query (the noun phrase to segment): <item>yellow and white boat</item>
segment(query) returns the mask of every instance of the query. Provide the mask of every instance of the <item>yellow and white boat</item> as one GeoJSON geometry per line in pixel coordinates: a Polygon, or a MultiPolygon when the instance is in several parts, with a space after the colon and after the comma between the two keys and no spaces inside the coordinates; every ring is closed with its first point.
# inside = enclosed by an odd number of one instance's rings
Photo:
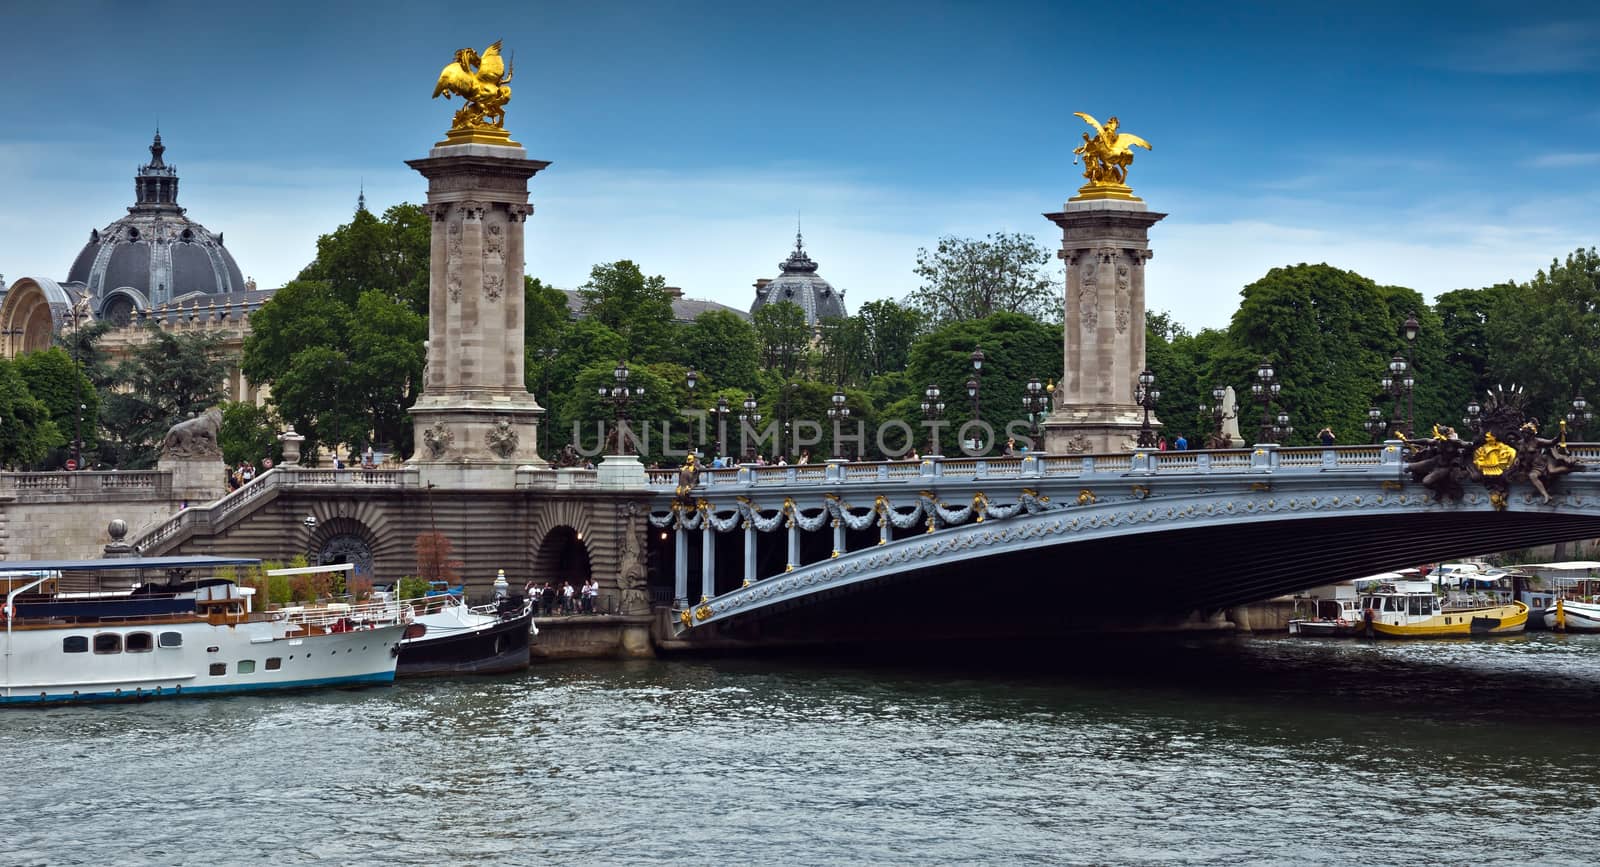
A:
{"type": "Polygon", "coordinates": [[[1378,585],[1363,597],[1362,606],[1367,634],[1377,637],[1396,638],[1431,638],[1510,634],[1522,632],[1526,626],[1529,610],[1527,605],[1519,601],[1447,601],[1437,594],[1428,580],[1399,580],[1378,585]]]}

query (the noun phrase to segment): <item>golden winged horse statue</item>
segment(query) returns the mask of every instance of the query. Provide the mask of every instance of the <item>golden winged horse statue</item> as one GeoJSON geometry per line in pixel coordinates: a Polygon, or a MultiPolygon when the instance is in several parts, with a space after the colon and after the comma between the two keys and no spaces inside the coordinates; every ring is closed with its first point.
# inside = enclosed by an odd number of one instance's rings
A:
{"type": "Polygon", "coordinates": [[[489,130],[504,133],[504,108],[511,98],[511,82],[514,70],[508,67],[501,53],[502,41],[495,41],[480,54],[470,47],[456,50],[454,60],[441,71],[432,97],[458,95],[467,103],[455,113],[451,133],[489,130]]]}
{"type": "Polygon", "coordinates": [[[1081,112],[1074,113],[1095,129],[1095,136],[1083,133],[1083,144],[1074,150],[1074,154],[1083,157],[1085,168],[1084,177],[1090,182],[1079,192],[1087,197],[1107,197],[1132,198],[1126,186],[1127,173],[1134,156],[1131,147],[1136,146],[1151,150],[1151,145],[1139,136],[1121,132],[1119,119],[1113,115],[1103,126],[1091,115],[1081,112]],[[1093,196],[1094,188],[1102,188],[1101,196],[1093,196]]]}

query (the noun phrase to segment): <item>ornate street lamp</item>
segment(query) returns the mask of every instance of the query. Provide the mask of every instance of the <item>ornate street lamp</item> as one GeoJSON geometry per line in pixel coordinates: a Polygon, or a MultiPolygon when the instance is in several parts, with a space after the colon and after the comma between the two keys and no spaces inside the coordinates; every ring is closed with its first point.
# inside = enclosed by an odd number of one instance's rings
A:
{"type": "Polygon", "coordinates": [[[1276,441],[1281,442],[1293,433],[1294,429],[1290,423],[1290,415],[1285,411],[1280,411],[1277,415],[1272,429],[1276,441]]]}
{"type": "Polygon", "coordinates": [[[1380,386],[1392,399],[1392,425],[1395,430],[1401,431],[1408,436],[1412,434],[1411,416],[1409,410],[1409,399],[1414,387],[1414,378],[1406,358],[1398,352],[1390,359],[1388,370],[1380,380],[1380,386]]]}
{"type": "MultiPolygon", "coordinates": [[[[974,375],[965,383],[973,406],[973,420],[981,420],[981,383],[982,369],[985,358],[980,346],[969,356],[974,375]]],[[[975,447],[981,449],[986,445],[975,437],[975,447]]]]}
{"type": "Polygon", "coordinates": [[[1043,385],[1038,377],[1032,377],[1026,384],[1022,402],[1024,410],[1030,420],[1030,435],[1036,444],[1039,436],[1039,424],[1040,416],[1044,414],[1048,400],[1048,396],[1043,385]]]}
{"type": "Polygon", "coordinates": [[[846,396],[841,388],[837,388],[831,397],[832,406],[826,411],[833,424],[834,433],[833,442],[834,460],[840,460],[844,459],[839,446],[839,423],[849,418],[851,411],[846,404],[846,396]]]}
{"type": "Polygon", "coordinates": [[[713,430],[715,442],[713,457],[725,457],[724,451],[723,432],[727,416],[730,412],[726,397],[718,397],[715,408],[709,411],[716,419],[713,430]]]}
{"type": "MultiPolygon", "coordinates": [[[[743,410],[738,416],[742,426],[752,427],[763,419],[761,413],[757,412],[757,402],[752,393],[747,395],[742,404],[743,410]]],[[[754,456],[752,447],[744,449],[742,457],[746,463],[753,462],[754,456]]],[[[744,435],[741,428],[741,440],[744,435]]]]}
{"type": "Polygon", "coordinates": [[[1382,417],[1382,412],[1377,406],[1369,406],[1367,413],[1367,419],[1363,422],[1363,426],[1368,432],[1374,444],[1381,442],[1384,436],[1386,425],[1382,417]]]}
{"type": "Polygon", "coordinates": [[[1138,439],[1138,447],[1143,448],[1155,447],[1155,435],[1150,423],[1150,414],[1160,396],[1160,392],[1154,388],[1156,378],[1152,371],[1147,368],[1139,374],[1135,394],[1135,402],[1143,408],[1143,420],[1138,439]]]}
{"type": "Polygon", "coordinates": [[[1197,408],[1202,415],[1208,415],[1212,421],[1212,442],[1222,444],[1221,448],[1227,446],[1222,437],[1225,414],[1224,400],[1226,396],[1226,388],[1218,383],[1211,391],[1212,403],[1201,403],[1197,408]]]}
{"type": "Polygon", "coordinates": [[[613,405],[615,414],[618,455],[630,455],[628,438],[622,431],[628,420],[628,405],[631,400],[644,397],[645,389],[642,385],[636,386],[629,386],[630,373],[625,360],[621,360],[613,371],[614,384],[609,388],[603,385],[598,387],[598,394],[602,401],[608,401],[613,405]]]}
{"type": "MultiPolygon", "coordinates": [[[[1481,433],[1482,427],[1482,420],[1481,416],[1482,408],[1476,399],[1470,399],[1465,409],[1466,414],[1462,419],[1463,426],[1469,430],[1475,435],[1481,433]]],[[[1376,412],[1375,408],[1372,412],[1376,412]]]]}
{"type": "MultiPolygon", "coordinates": [[[[694,396],[696,387],[698,383],[698,375],[695,369],[691,367],[686,371],[686,384],[688,391],[689,398],[688,402],[691,407],[694,405],[694,396]]],[[[689,432],[689,452],[694,455],[698,450],[694,430],[692,425],[689,432]]]]}
{"type": "Polygon", "coordinates": [[[1258,365],[1256,371],[1257,381],[1250,386],[1254,399],[1262,405],[1262,413],[1258,433],[1259,437],[1258,442],[1271,442],[1274,420],[1271,409],[1273,403],[1280,393],[1281,385],[1277,379],[1276,372],[1270,360],[1264,359],[1258,365]]]}
{"type": "MultiPolygon", "coordinates": [[[[945,404],[941,399],[941,389],[936,383],[930,383],[925,389],[921,408],[925,419],[930,422],[937,421],[942,415],[945,409],[945,404]]],[[[936,427],[930,426],[929,433],[930,437],[928,455],[937,454],[939,450],[936,435],[936,427]]]]}
{"type": "Polygon", "coordinates": [[[1593,419],[1593,413],[1588,409],[1586,400],[1579,394],[1574,397],[1571,402],[1571,409],[1566,415],[1567,424],[1572,430],[1574,439],[1581,440],[1585,428],[1593,419]]]}

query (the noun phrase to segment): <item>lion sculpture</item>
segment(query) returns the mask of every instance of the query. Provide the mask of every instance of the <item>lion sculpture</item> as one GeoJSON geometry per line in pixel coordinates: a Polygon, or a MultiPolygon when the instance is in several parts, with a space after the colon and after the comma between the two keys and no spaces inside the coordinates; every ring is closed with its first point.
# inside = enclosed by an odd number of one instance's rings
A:
{"type": "Polygon", "coordinates": [[[196,458],[221,457],[221,450],[217,440],[222,423],[222,413],[219,408],[213,407],[192,418],[173,425],[166,434],[162,444],[162,458],[196,458]]]}

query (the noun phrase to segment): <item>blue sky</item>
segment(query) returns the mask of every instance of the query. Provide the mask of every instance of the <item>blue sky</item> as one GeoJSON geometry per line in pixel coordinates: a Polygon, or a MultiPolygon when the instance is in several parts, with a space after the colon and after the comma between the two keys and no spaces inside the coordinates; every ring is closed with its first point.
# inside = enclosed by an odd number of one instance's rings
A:
{"type": "Polygon", "coordinates": [[[1451,3],[828,3],[501,3],[477,15],[446,4],[6,3],[0,14],[8,67],[0,111],[0,274],[62,277],[86,237],[132,204],[132,177],[158,121],[190,215],[225,237],[243,271],[268,287],[290,278],[313,256],[316,237],[347,220],[362,179],[373,206],[424,199],[424,181],[404,165],[442,136],[455,105],[427,98],[455,48],[503,39],[517,66],[507,126],[533,157],[554,162],[534,180],[527,271],[565,288],[581,285],[593,263],[630,257],[693,295],[746,308],[755,278],[775,275],[802,212],[808,249],[851,306],[914,289],[915,252],[945,236],[1021,230],[1058,245],[1041,212],[1057,210],[1082,181],[1069,153],[1085,127],[1071,112],[1116,116],[1155,146],[1138,157],[1129,181],[1154,209],[1171,215],[1153,229],[1148,303],[1193,327],[1226,325],[1242,286],[1276,265],[1324,261],[1430,294],[1528,276],[1554,258],[1597,243],[1600,203],[1600,5],[1451,3]]]}

